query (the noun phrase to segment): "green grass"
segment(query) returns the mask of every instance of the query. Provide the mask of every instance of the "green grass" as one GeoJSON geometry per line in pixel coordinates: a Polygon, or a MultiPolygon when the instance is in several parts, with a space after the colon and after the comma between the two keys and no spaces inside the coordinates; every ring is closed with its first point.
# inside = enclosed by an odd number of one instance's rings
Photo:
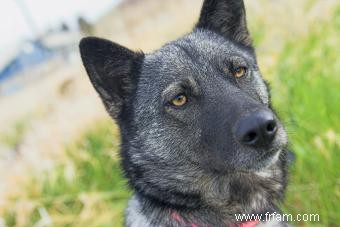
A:
{"type": "Polygon", "coordinates": [[[273,83],[274,97],[274,102],[282,116],[286,120],[292,148],[298,158],[291,169],[291,182],[287,192],[287,198],[284,209],[288,213],[308,213],[319,214],[322,225],[335,226],[340,222],[340,189],[340,174],[339,170],[340,156],[340,69],[339,47],[340,39],[340,11],[338,9],[331,23],[318,28],[306,38],[287,45],[279,59],[277,66],[276,79],[273,83]]]}
{"type": "Polygon", "coordinates": [[[11,131],[5,134],[4,133],[0,134],[0,143],[4,144],[5,145],[11,149],[14,150],[19,146],[22,141],[23,137],[24,136],[28,126],[31,119],[29,119],[28,117],[16,122],[11,131]]]}
{"type": "Polygon", "coordinates": [[[31,205],[31,210],[22,214],[17,214],[14,208],[6,213],[5,217],[6,223],[10,226],[18,225],[20,215],[26,215],[28,226],[32,226],[43,218],[44,209],[48,212],[48,217],[42,220],[47,221],[52,220],[55,226],[113,226],[121,226],[123,222],[123,211],[126,205],[126,201],[130,194],[122,175],[117,154],[119,139],[117,128],[110,122],[98,122],[96,126],[90,129],[77,141],[66,148],[67,158],[51,173],[47,174],[41,179],[33,179],[31,183],[27,186],[27,196],[19,199],[31,205]]]}
{"type": "MultiPolygon", "coordinates": [[[[322,226],[337,226],[340,221],[340,188],[340,177],[338,163],[340,163],[340,75],[340,10],[337,10],[332,21],[320,27],[315,27],[307,37],[286,44],[271,75],[274,105],[287,126],[292,148],[296,155],[296,160],[290,171],[290,181],[283,209],[286,213],[297,214],[320,214],[320,223],[294,223],[300,226],[307,226],[315,224],[322,226]]],[[[55,226],[121,226],[123,222],[123,212],[127,199],[132,194],[128,191],[119,166],[118,149],[119,137],[117,129],[111,122],[104,121],[98,123],[90,129],[74,143],[66,147],[66,157],[56,169],[42,178],[33,179],[27,187],[27,196],[19,198],[13,198],[13,204],[19,201],[31,204],[25,213],[18,213],[15,206],[11,207],[6,211],[5,220],[9,227],[24,222],[26,226],[31,226],[39,221],[51,219],[55,226]],[[48,216],[43,214],[47,210],[48,216]]],[[[17,137],[13,137],[13,141],[18,141],[17,137]]]]}

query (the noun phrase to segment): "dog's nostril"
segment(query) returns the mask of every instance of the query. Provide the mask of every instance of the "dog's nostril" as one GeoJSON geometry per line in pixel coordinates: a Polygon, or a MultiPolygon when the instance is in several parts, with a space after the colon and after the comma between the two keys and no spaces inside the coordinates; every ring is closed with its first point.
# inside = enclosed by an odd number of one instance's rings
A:
{"type": "Polygon", "coordinates": [[[247,143],[251,143],[255,141],[256,141],[256,140],[258,136],[256,132],[253,131],[248,133],[244,136],[243,141],[243,142],[247,143]]]}
{"type": "Polygon", "coordinates": [[[276,125],[275,121],[270,121],[267,125],[267,126],[266,128],[267,132],[271,133],[276,131],[276,125]]]}

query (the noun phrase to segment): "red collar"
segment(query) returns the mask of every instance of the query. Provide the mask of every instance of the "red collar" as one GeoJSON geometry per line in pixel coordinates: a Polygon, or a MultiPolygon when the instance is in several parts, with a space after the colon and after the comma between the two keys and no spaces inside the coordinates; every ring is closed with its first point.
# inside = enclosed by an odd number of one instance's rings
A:
{"type": "MultiPolygon", "coordinates": [[[[199,225],[195,223],[186,223],[184,219],[175,211],[171,213],[171,218],[175,221],[180,224],[183,224],[183,226],[194,227],[199,227],[199,225]]],[[[251,220],[253,221],[249,221],[243,222],[242,223],[235,225],[237,226],[232,225],[229,227],[254,227],[258,224],[260,224],[260,221],[256,220],[251,220]]]]}
{"type": "Polygon", "coordinates": [[[251,221],[243,222],[237,225],[237,227],[253,227],[257,225],[258,224],[260,224],[260,221],[256,220],[251,221]]]}

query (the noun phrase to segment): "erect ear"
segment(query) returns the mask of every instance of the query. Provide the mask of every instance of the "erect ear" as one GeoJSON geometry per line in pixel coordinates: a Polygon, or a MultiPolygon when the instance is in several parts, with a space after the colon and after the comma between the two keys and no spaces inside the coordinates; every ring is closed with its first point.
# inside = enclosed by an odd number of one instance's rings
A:
{"type": "Polygon", "coordinates": [[[204,0],[204,1],[197,27],[198,28],[208,29],[218,33],[225,37],[233,40],[237,42],[246,46],[251,46],[252,42],[247,28],[246,19],[246,14],[244,5],[243,0],[204,0]]]}
{"type": "Polygon", "coordinates": [[[135,90],[136,89],[139,72],[144,56],[142,53],[136,53],[122,46],[107,40],[93,37],[82,38],[79,46],[82,60],[89,77],[94,87],[99,94],[108,112],[115,118],[118,116],[123,106],[129,99],[135,90]]]}

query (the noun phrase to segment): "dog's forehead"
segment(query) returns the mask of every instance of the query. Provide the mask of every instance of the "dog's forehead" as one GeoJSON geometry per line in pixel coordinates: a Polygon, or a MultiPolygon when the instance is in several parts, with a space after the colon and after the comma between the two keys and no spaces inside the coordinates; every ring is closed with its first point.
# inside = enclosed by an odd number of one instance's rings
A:
{"type": "Polygon", "coordinates": [[[233,56],[238,56],[243,58],[252,64],[256,64],[256,59],[252,52],[231,41],[230,41],[215,33],[210,31],[197,29],[193,32],[186,35],[179,39],[169,43],[151,54],[146,55],[142,69],[141,78],[147,80],[152,79],[158,87],[187,76],[197,77],[207,72],[213,68],[216,68],[216,64],[220,64],[226,61],[233,56]]]}

